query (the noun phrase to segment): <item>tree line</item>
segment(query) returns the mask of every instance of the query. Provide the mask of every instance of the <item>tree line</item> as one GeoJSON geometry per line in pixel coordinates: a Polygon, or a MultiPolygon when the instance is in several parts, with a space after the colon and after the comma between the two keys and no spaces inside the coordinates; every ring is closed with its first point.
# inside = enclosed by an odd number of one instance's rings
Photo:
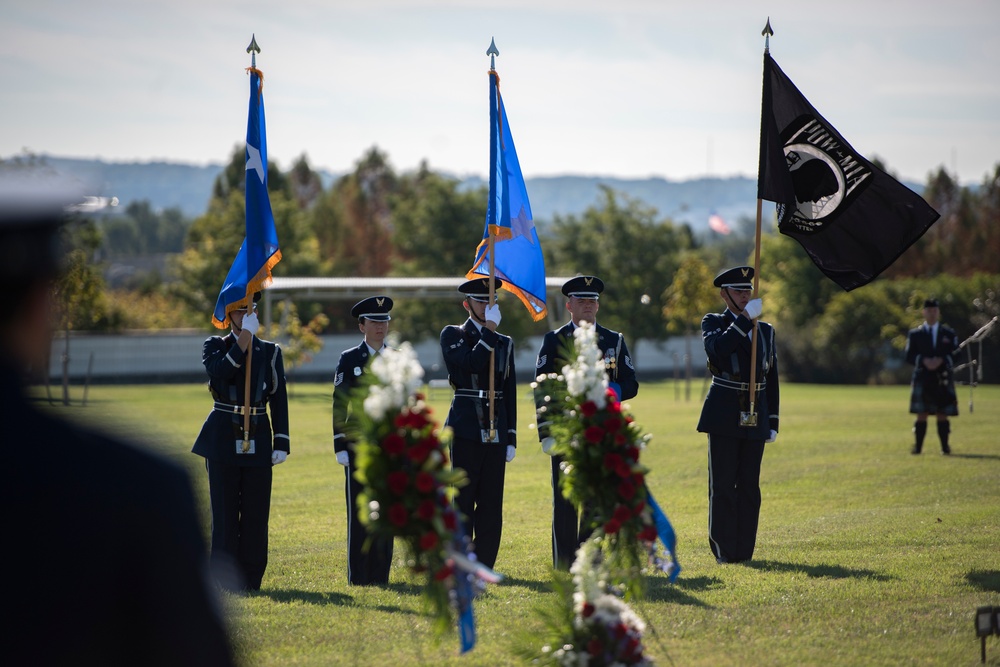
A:
{"type": "MultiPolygon", "coordinates": [[[[920,324],[922,299],[935,295],[942,303],[942,318],[965,338],[1000,312],[1000,162],[978,187],[961,186],[943,167],[929,175],[924,196],[942,217],[874,283],[847,293],[820,273],[795,241],[774,229],[772,207],[766,203],[761,248],[761,292],[765,306],[763,318],[777,326],[782,373],[793,381],[866,383],[906,381],[910,370],[900,363],[907,329],[920,324]]],[[[268,165],[269,195],[284,259],[275,267],[275,276],[462,276],[470,267],[484,228],[487,188],[463,189],[458,180],[432,171],[424,164],[412,172],[396,173],[384,152],[373,146],[357,161],[354,170],[325,189],[303,155],[286,172],[268,165]]],[[[661,341],[673,335],[698,333],[702,314],[722,308],[711,278],[724,267],[753,263],[755,220],[739,220],[732,235],[699,236],[641,201],[604,186],[597,202],[579,215],[555,215],[552,220],[536,220],[549,275],[596,274],[607,282],[600,313],[601,324],[624,332],[629,340],[661,341]]],[[[79,270],[75,297],[68,329],[115,331],[130,328],[198,327],[207,330],[217,293],[244,236],[244,150],[238,145],[216,182],[205,214],[186,222],[177,210],[153,212],[145,202],[130,205],[124,215],[91,219],[76,228],[74,243],[84,257],[101,259],[145,252],[171,253],[164,272],[112,292],[100,284],[99,263],[88,263],[97,289],[79,290],[79,270]]],[[[445,324],[460,321],[464,316],[457,293],[454,301],[396,302],[393,329],[407,340],[436,337],[445,324]]],[[[315,334],[357,331],[346,303],[301,302],[283,311],[285,318],[315,334]]],[[[515,299],[504,299],[504,330],[518,341],[544,333],[545,323],[535,323],[515,299]]],[[[985,381],[1000,379],[999,331],[985,345],[985,381]]],[[[563,304],[559,299],[548,306],[562,316],[563,304]]]]}

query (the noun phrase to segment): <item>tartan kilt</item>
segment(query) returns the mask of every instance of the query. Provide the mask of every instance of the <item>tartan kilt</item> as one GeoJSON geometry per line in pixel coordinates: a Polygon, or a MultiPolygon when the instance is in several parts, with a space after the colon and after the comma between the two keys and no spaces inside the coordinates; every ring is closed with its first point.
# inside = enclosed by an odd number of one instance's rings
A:
{"type": "Polygon", "coordinates": [[[917,414],[924,413],[928,414],[939,413],[951,416],[958,416],[958,403],[952,374],[949,369],[942,372],[930,372],[925,369],[918,369],[914,374],[911,384],[910,413],[917,414]]]}

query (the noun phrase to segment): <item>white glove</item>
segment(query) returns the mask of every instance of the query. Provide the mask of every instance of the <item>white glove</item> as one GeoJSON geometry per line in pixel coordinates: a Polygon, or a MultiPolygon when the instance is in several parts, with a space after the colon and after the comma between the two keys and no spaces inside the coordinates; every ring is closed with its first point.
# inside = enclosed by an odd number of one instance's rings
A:
{"type": "Polygon", "coordinates": [[[247,331],[254,335],[256,334],[259,328],[259,321],[256,312],[250,312],[243,316],[242,329],[247,331]]]}
{"type": "Polygon", "coordinates": [[[772,443],[776,440],[778,433],[778,432],[774,430],[770,430],[770,435],[765,441],[765,443],[772,443]]]}
{"type": "Polygon", "coordinates": [[[516,453],[516,447],[512,445],[508,445],[506,452],[506,460],[509,464],[515,457],[516,453]]]}
{"type": "Polygon", "coordinates": [[[349,462],[349,456],[347,451],[336,452],[336,459],[337,463],[343,466],[348,466],[349,462]]]}
{"type": "Polygon", "coordinates": [[[747,315],[751,319],[757,319],[761,315],[762,309],[762,300],[759,298],[753,299],[748,302],[744,309],[747,315]]]}
{"type": "Polygon", "coordinates": [[[278,465],[282,463],[286,460],[288,453],[282,450],[273,450],[271,459],[273,465],[278,465]]]}
{"type": "Polygon", "coordinates": [[[553,437],[550,436],[545,438],[541,441],[541,446],[543,453],[550,455],[555,444],[555,441],[553,437]]]}
{"type": "Polygon", "coordinates": [[[498,327],[501,321],[501,316],[499,304],[495,304],[491,306],[487,306],[485,313],[485,320],[495,323],[498,327]]]}

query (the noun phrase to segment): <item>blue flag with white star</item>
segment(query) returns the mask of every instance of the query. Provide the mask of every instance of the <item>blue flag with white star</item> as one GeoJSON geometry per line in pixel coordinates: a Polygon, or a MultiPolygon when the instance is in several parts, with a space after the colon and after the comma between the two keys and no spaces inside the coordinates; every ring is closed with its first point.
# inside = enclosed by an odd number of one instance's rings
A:
{"type": "Polygon", "coordinates": [[[271,270],[281,259],[276,229],[267,191],[267,154],[264,105],[262,91],[263,73],[254,67],[250,67],[250,94],[246,140],[245,201],[246,236],[221,289],[213,315],[213,324],[220,329],[229,327],[229,312],[248,306],[252,301],[253,294],[271,283],[271,270]]]}
{"type": "Polygon", "coordinates": [[[535,321],[543,319],[547,313],[544,259],[538,235],[533,221],[527,192],[499,88],[499,76],[495,70],[489,71],[490,108],[490,185],[486,223],[482,241],[477,248],[475,262],[466,277],[470,279],[490,274],[490,239],[492,234],[495,276],[503,281],[502,288],[516,295],[523,303],[535,321]]]}

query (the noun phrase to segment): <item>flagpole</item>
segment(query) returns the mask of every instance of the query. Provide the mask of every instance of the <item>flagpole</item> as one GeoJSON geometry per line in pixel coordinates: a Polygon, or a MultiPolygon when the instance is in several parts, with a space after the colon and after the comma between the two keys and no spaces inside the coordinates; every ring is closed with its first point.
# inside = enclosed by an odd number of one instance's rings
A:
{"type": "MultiPolygon", "coordinates": [[[[756,413],[756,400],[757,396],[756,379],[757,344],[758,332],[757,319],[754,318],[751,339],[751,360],[749,384],[748,388],[750,396],[749,414],[740,423],[746,426],[756,426],[757,422],[756,413]]],[[[762,200],[758,193],[756,208],[755,248],[752,298],[757,298],[758,294],[760,266],[761,225],[762,219],[762,200]]],[[[764,54],[769,53],[769,37],[774,34],[768,20],[761,34],[765,37],[765,43],[764,54]]]]}
{"type": "MultiPolygon", "coordinates": [[[[490,356],[489,389],[488,398],[489,422],[489,441],[497,439],[495,424],[495,351],[491,349],[490,356]]],[[[488,244],[489,262],[489,290],[488,305],[492,307],[495,303],[495,251],[495,236],[494,229],[495,225],[488,224],[489,234],[488,244]]],[[[500,54],[492,37],[487,53],[491,58],[490,77],[495,77],[495,57],[500,54]]],[[[495,78],[492,84],[497,85],[495,78]]],[[[499,105],[499,90],[497,97],[499,105]]],[[[495,172],[495,165],[493,165],[493,172],[495,172]]],[[[491,153],[495,147],[491,147],[491,153]]],[[[502,131],[500,135],[502,141],[502,131]]],[[[505,191],[504,196],[508,196],[505,191]]]]}
{"type": "MultiPolygon", "coordinates": [[[[245,408],[244,417],[244,438],[242,447],[244,452],[248,451],[250,447],[250,424],[251,402],[250,392],[251,380],[251,365],[254,334],[252,334],[246,351],[244,403],[245,408]]],[[[255,35],[252,35],[252,39],[246,50],[251,56],[251,68],[256,70],[256,53],[260,52],[260,48],[255,41],[255,35]]],[[[253,313],[253,300],[249,291],[249,281],[250,275],[246,276],[248,281],[247,304],[247,314],[253,313]]]]}

